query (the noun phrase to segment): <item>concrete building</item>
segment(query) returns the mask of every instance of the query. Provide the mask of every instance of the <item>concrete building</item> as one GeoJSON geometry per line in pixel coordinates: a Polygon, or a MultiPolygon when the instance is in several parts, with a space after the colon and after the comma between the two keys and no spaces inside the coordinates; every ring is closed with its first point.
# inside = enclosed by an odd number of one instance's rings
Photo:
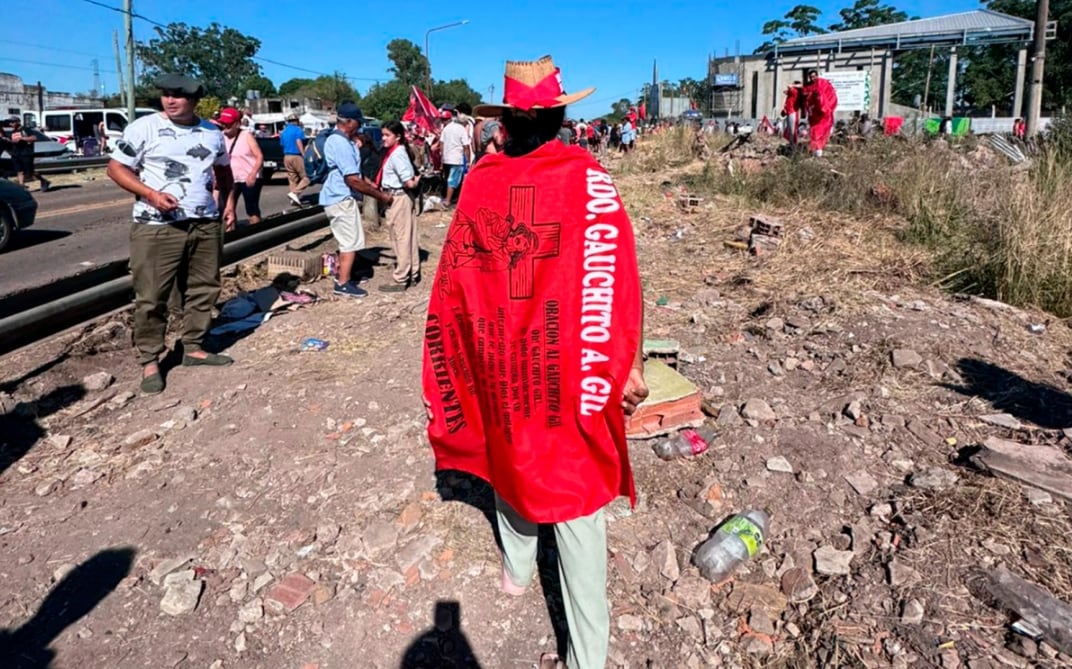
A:
{"type": "MultiPolygon", "coordinates": [[[[996,44],[1019,45],[1013,107],[1018,115],[1023,105],[1028,46],[1034,40],[1034,22],[989,10],[974,10],[942,16],[792,39],[777,45],[766,54],[710,59],[708,69],[712,109],[715,116],[750,118],[775,117],[781,109],[784,89],[795,80],[802,80],[804,68],[815,68],[834,83],[839,93],[839,117],[850,116],[855,110],[866,111],[875,118],[892,114],[891,99],[894,60],[898,54],[917,49],[947,49],[949,53],[949,72],[944,115],[953,116],[958,68],[958,55],[971,49],[996,44]]],[[[1055,38],[1055,24],[1051,21],[1046,30],[1046,40],[1055,38]]]]}
{"type": "Polygon", "coordinates": [[[813,55],[787,56],[776,59],[763,55],[748,55],[709,59],[708,68],[711,115],[717,118],[760,119],[765,115],[772,120],[777,118],[784,102],[784,89],[795,81],[802,81],[804,68],[816,67],[825,74],[833,71],[831,78],[838,77],[845,80],[858,79],[859,99],[863,104],[840,106],[838,116],[848,118],[855,111],[867,112],[874,117],[884,116],[887,112],[892,90],[891,63],[888,57],[876,52],[849,52],[840,54],[827,54],[820,59],[813,55]]]}
{"type": "Polygon", "coordinates": [[[0,111],[4,116],[21,115],[27,112],[64,107],[76,107],[89,108],[102,106],[99,98],[57,91],[51,91],[43,87],[39,88],[37,84],[27,84],[17,75],[6,73],[0,73],[0,111]]]}

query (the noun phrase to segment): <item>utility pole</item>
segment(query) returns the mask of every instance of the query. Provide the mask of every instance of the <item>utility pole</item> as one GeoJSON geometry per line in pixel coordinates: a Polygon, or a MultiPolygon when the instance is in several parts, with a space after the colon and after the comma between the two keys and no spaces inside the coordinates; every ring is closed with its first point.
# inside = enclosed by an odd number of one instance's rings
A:
{"type": "Polygon", "coordinates": [[[1038,133],[1040,123],[1044,73],[1046,38],[1046,31],[1048,22],[1049,0],[1037,0],[1037,14],[1034,38],[1034,59],[1032,65],[1028,111],[1026,117],[1026,137],[1033,137],[1038,133]]]}
{"type": "Polygon", "coordinates": [[[134,64],[135,55],[134,48],[132,0],[124,0],[123,6],[124,10],[124,23],[126,42],[126,52],[127,60],[126,64],[127,114],[127,123],[132,123],[135,119],[134,64]]]}
{"type": "Polygon", "coordinates": [[[930,53],[925,83],[925,88],[922,100],[921,112],[926,114],[928,107],[930,86],[931,82],[935,51],[935,47],[932,45],[930,49],[930,53]]]}
{"type": "Polygon", "coordinates": [[[117,88],[120,94],[120,98],[123,106],[127,107],[127,90],[124,82],[122,61],[119,43],[119,38],[118,31],[113,31],[113,42],[116,64],[117,84],[117,88]]]}

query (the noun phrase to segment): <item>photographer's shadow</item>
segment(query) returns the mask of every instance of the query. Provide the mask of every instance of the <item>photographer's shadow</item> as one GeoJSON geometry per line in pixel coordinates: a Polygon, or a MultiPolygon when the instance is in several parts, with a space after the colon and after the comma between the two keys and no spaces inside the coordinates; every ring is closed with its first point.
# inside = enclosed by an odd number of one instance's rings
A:
{"type": "Polygon", "coordinates": [[[49,669],[57,653],[48,647],[67,628],[88,614],[115,589],[130,572],[136,551],[130,547],[102,551],[74,569],[59,582],[46,597],[33,617],[17,629],[0,630],[0,667],[7,669],[49,669]]]}
{"type": "Polygon", "coordinates": [[[481,667],[469,642],[461,628],[460,604],[455,601],[436,601],[433,617],[433,626],[418,637],[406,650],[400,664],[400,669],[480,669],[481,667]]]}

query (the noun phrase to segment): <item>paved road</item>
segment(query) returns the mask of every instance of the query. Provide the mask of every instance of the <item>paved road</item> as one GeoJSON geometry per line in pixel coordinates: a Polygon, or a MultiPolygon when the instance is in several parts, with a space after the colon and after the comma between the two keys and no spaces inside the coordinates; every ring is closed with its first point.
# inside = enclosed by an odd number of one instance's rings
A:
{"type": "MultiPolygon", "coordinates": [[[[89,173],[54,178],[55,189],[47,193],[33,192],[40,206],[34,226],[18,233],[7,251],[0,255],[0,296],[37,286],[128,256],[128,239],[133,197],[120,189],[104,176],[102,169],[89,173]]],[[[286,178],[275,178],[263,190],[261,198],[262,215],[267,216],[294,207],[286,197],[286,178]]],[[[245,220],[244,206],[239,203],[239,225],[245,220]]],[[[316,186],[304,194],[315,202],[316,186]]]]}

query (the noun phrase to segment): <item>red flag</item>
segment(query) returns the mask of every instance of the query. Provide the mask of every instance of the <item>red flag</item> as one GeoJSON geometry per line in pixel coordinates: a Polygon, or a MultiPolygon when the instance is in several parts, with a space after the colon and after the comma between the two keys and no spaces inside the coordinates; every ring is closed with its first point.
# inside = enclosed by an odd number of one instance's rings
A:
{"type": "Polygon", "coordinates": [[[409,105],[401,120],[414,123],[426,134],[437,134],[440,124],[436,109],[418,87],[412,86],[409,100],[409,105]]]}
{"type": "Polygon", "coordinates": [[[641,102],[639,108],[639,116],[640,120],[645,120],[647,115],[646,110],[646,102],[641,102]]]}
{"type": "Polygon", "coordinates": [[[635,497],[620,399],[639,343],[641,308],[633,229],[610,176],[592,156],[579,147],[550,142],[521,158],[489,153],[470,171],[446,239],[430,299],[424,342],[422,386],[431,416],[427,430],[439,470],[461,470],[482,478],[524,518],[534,522],[562,522],[590,514],[620,495],[635,497]]]}

